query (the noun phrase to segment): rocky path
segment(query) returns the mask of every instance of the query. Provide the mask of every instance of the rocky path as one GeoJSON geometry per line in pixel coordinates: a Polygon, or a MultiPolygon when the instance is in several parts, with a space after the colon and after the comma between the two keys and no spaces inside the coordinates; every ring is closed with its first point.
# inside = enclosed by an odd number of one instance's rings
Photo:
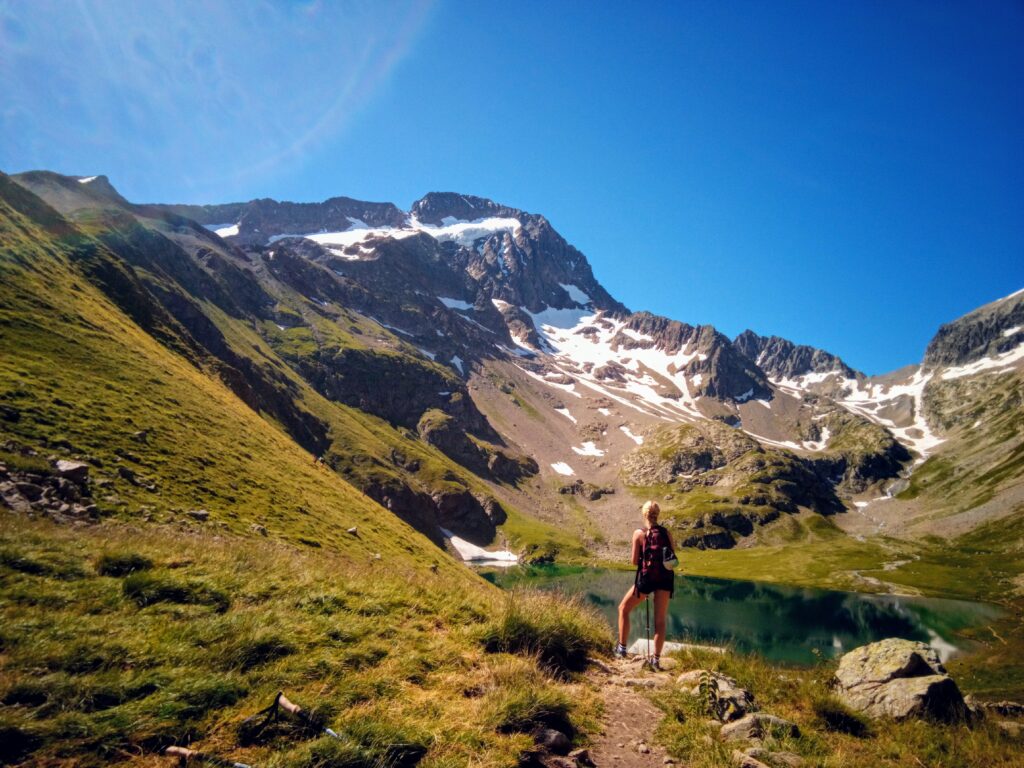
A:
{"type": "Polygon", "coordinates": [[[675,763],[662,748],[653,743],[654,732],[663,715],[645,694],[648,690],[670,682],[673,674],[667,668],[675,665],[673,660],[663,660],[667,670],[657,673],[644,670],[640,659],[615,660],[595,670],[596,680],[601,688],[604,704],[604,720],[601,733],[594,738],[590,753],[593,763],[602,768],[651,768],[675,763]]]}

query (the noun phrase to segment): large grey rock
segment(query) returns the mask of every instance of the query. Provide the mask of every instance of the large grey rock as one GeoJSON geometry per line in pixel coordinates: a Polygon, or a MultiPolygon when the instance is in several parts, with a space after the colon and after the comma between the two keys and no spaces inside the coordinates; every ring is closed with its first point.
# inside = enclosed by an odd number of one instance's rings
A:
{"type": "Polygon", "coordinates": [[[566,755],[572,747],[571,742],[567,736],[560,731],[548,728],[538,732],[535,738],[536,743],[556,754],[562,755],[566,755]]]}
{"type": "Polygon", "coordinates": [[[62,459],[57,461],[55,467],[58,475],[78,485],[82,485],[87,481],[90,468],[86,463],[62,459]]]}
{"type": "Polygon", "coordinates": [[[698,669],[683,673],[677,679],[677,684],[694,696],[700,696],[700,682],[703,674],[709,674],[717,685],[718,693],[718,699],[722,704],[723,720],[735,720],[757,709],[752,693],[738,685],[736,680],[727,676],[705,670],[698,669]]]}
{"type": "Polygon", "coordinates": [[[720,734],[725,741],[754,740],[759,740],[769,735],[777,735],[799,737],[799,729],[794,723],[774,715],[758,713],[751,713],[722,727],[720,734]]]}
{"type": "Polygon", "coordinates": [[[842,657],[834,681],[837,695],[847,705],[872,717],[902,719],[927,716],[942,720],[962,719],[968,711],[961,693],[955,683],[948,675],[935,650],[920,642],[891,638],[855,649],[842,657]]]}

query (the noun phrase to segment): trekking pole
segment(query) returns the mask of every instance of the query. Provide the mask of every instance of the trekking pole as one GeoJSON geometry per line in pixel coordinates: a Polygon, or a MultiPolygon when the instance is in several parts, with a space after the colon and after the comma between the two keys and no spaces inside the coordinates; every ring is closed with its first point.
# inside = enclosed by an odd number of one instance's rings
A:
{"type": "Polygon", "coordinates": [[[647,656],[646,660],[649,665],[651,659],[651,650],[650,646],[651,642],[650,635],[650,598],[649,595],[645,597],[646,627],[647,651],[647,656]]]}
{"type": "Polygon", "coordinates": [[[166,748],[164,752],[165,756],[177,757],[179,761],[179,765],[184,766],[190,761],[200,762],[216,766],[221,766],[225,768],[253,768],[250,765],[225,759],[179,746],[171,746],[166,748]]]}
{"type": "Polygon", "coordinates": [[[283,709],[293,715],[297,717],[305,724],[311,728],[331,737],[338,740],[342,740],[341,736],[333,730],[312,718],[302,707],[292,702],[285,696],[283,692],[279,692],[276,699],[275,703],[283,709]]]}

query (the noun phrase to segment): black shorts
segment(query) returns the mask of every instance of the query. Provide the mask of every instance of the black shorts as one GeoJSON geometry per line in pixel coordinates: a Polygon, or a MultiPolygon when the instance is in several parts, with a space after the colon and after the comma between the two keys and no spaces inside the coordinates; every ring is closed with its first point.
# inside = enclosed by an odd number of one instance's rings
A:
{"type": "Polygon", "coordinates": [[[640,595],[650,594],[659,590],[670,591],[670,598],[674,592],[674,572],[666,570],[662,573],[653,573],[643,574],[638,571],[635,580],[635,594],[640,595]]]}

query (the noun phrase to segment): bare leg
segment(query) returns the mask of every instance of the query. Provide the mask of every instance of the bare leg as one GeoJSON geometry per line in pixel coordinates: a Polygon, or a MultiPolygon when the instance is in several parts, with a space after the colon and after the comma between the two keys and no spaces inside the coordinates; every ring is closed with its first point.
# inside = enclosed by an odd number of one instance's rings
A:
{"type": "Polygon", "coordinates": [[[623,645],[627,645],[630,629],[630,613],[636,606],[642,602],[642,598],[634,596],[634,588],[631,586],[619,605],[618,619],[619,627],[619,643],[623,645]]]}
{"type": "Polygon", "coordinates": [[[655,655],[660,657],[665,641],[667,611],[671,595],[670,591],[664,590],[657,590],[653,593],[655,617],[655,655]]]}

